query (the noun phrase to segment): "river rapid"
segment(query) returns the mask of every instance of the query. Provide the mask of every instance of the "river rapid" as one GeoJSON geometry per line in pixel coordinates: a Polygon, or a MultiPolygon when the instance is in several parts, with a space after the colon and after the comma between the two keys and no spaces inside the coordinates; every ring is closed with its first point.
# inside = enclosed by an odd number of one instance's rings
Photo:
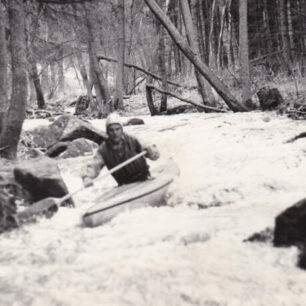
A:
{"type": "MultiPolygon", "coordinates": [[[[40,218],[34,223],[25,225],[19,229],[0,235],[0,305],[64,306],[69,305],[123,305],[177,306],[182,305],[305,305],[306,295],[306,272],[296,267],[298,252],[296,248],[273,248],[271,243],[247,243],[242,241],[254,233],[274,226],[274,219],[284,209],[306,196],[306,138],[287,144],[288,139],[306,130],[305,122],[292,120],[269,113],[253,112],[249,113],[207,114],[187,114],[155,117],[141,116],[145,122],[145,126],[127,126],[126,132],[156,144],[161,152],[161,160],[149,163],[153,167],[172,157],[179,166],[181,174],[170,187],[166,206],[157,208],[147,207],[121,213],[109,223],[95,228],[87,228],[82,225],[81,217],[88,207],[99,201],[98,190],[115,185],[110,177],[75,197],[76,208],[63,208],[51,219],[40,218]]],[[[61,169],[67,186],[71,191],[80,186],[81,181],[68,162],[61,169]]],[[[104,119],[91,122],[104,130],[104,119]]],[[[36,121],[26,121],[24,128],[30,129],[36,121]]]]}

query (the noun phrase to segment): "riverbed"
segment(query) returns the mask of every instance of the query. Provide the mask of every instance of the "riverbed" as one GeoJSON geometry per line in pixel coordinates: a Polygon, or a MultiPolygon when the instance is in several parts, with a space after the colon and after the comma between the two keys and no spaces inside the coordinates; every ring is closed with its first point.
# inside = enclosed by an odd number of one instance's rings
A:
{"type": "MultiPolygon", "coordinates": [[[[173,157],[180,169],[180,175],[169,188],[166,205],[162,207],[146,207],[121,213],[109,223],[95,228],[87,228],[83,226],[81,217],[88,207],[98,202],[97,190],[114,186],[114,182],[110,177],[75,197],[76,208],[63,208],[51,219],[42,218],[17,230],[2,234],[0,238],[0,305],[64,306],[69,305],[116,305],[120,306],[133,305],[172,306],[185,305],[305,305],[306,295],[306,272],[296,266],[298,252],[296,248],[274,248],[270,242],[262,243],[243,242],[250,236],[267,228],[273,229],[275,217],[286,208],[306,196],[306,137],[287,144],[289,139],[306,130],[305,122],[292,120],[272,113],[252,112],[248,113],[205,114],[199,113],[152,117],[140,116],[146,123],[142,126],[127,126],[126,132],[156,144],[162,155],[159,161],[150,163],[151,168],[173,157]]],[[[69,190],[75,190],[82,182],[68,166],[63,166],[61,171],[69,190]]],[[[92,124],[104,130],[105,120],[94,120],[92,124]]],[[[23,128],[28,129],[39,122],[27,121],[23,128]]]]}

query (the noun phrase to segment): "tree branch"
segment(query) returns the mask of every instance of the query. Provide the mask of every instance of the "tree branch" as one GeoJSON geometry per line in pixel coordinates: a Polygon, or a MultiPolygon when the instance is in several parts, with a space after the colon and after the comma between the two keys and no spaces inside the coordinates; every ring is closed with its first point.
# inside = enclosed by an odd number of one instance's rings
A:
{"type": "MultiPolygon", "coordinates": [[[[149,75],[154,78],[160,80],[162,80],[163,79],[159,76],[144,69],[144,68],[134,65],[135,64],[124,63],[125,66],[131,68],[133,68],[142,72],[148,75],[149,75]]],[[[108,57],[101,55],[99,55],[97,56],[98,60],[104,60],[112,62],[117,62],[117,60],[113,58],[108,57]]],[[[182,85],[171,81],[167,81],[167,83],[168,83],[175,86],[180,87],[186,87],[182,85]]]]}

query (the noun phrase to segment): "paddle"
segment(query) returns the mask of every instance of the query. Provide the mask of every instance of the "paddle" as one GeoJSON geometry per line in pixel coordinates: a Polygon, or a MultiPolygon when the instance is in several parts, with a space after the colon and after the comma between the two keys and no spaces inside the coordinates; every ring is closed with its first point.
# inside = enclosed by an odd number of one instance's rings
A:
{"type": "MultiPolygon", "coordinates": [[[[21,212],[17,214],[17,220],[14,220],[18,223],[24,219],[27,219],[38,213],[47,212],[52,213],[56,212],[63,203],[77,193],[89,187],[90,186],[82,186],[82,187],[73,192],[68,194],[61,198],[55,198],[51,197],[43,199],[33,204],[28,208],[21,212]]],[[[129,164],[147,154],[146,150],[142,152],[130,158],[124,162],[111,169],[103,175],[92,181],[96,182],[119,170],[129,164]]]]}

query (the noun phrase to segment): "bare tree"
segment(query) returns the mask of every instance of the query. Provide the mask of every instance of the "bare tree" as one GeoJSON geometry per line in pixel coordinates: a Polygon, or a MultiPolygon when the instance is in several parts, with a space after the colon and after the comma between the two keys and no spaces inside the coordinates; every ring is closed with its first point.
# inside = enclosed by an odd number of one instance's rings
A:
{"type": "Polygon", "coordinates": [[[117,37],[118,45],[117,57],[118,59],[117,63],[116,82],[116,86],[115,95],[113,99],[114,109],[123,109],[123,98],[125,78],[124,68],[125,58],[125,7],[124,0],[119,0],[117,8],[118,10],[118,22],[117,37]]]}
{"type": "Polygon", "coordinates": [[[91,77],[95,90],[96,94],[97,102],[99,109],[100,116],[105,116],[111,112],[112,108],[111,103],[111,99],[107,83],[100,66],[97,58],[98,48],[99,44],[97,35],[100,33],[96,33],[95,28],[98,16],[97,15],[97,8],[98,2],[94,0],[92,3],[88,3],[84,4],[86,19],[86,23],[88,31],[88,50],[90,66],[91,77]]]}
{"type": "Polygon", "coordinates": [[[7,80],[8,78],[8,65],[7,58],[8,60],[7,49],[7,44],[5,32],[5,27],[6,23],[5,21],[6,17],[5,14],[4,7],[1,1],[0,2],[0,133],[1,135],[3,114],[7,111],[8,105],[8,94],[7,96],[8,84],[7,80]]]}
{"type": "Polygon", "coordinates": [[[10,103],[5,122],[0,138],[0,141],[2,149],[0,153],[2,157],[9,159],[15,159],[16,157],[17,147],[25,115],[25,111],[27,98],[27,82],[26,47],[25,33],[24,10],[24,0],[9,0],[8,5],[9,23],[11,35],[11,52],[12,74],[12,93],[10,103]]]}
{"type": "Polygon", "coordinates": [[[249,65],[249,55],[248,38],[248,34],[247,11],[247,0],[240,0],[239,4],[239,44],[240,56],[241,70],[240,77],[241,75],[242,91],[242,101],[245,102],[251,98],[250,78],[249,65]]]}
{"type": "MultiPolygon", "coordinates": [[[[191,48],[196,52],[197,56],[200,56],[199,46],[197,42],[197,38],[195,33],[194,26],[192,22],[192,18],[189,5],[187,1],[183,0],[180,0],[181,8],[185,26],[188,40],[189,43],[191,48]]],[[[197,80],[198,86],[198,90],[202,98],[203,104],[208,104],[209,106],[209,102],[207,101],[207,97],[205,89],[204,79],[199,72],[195,69],[195,75],[197,80]]]]}

